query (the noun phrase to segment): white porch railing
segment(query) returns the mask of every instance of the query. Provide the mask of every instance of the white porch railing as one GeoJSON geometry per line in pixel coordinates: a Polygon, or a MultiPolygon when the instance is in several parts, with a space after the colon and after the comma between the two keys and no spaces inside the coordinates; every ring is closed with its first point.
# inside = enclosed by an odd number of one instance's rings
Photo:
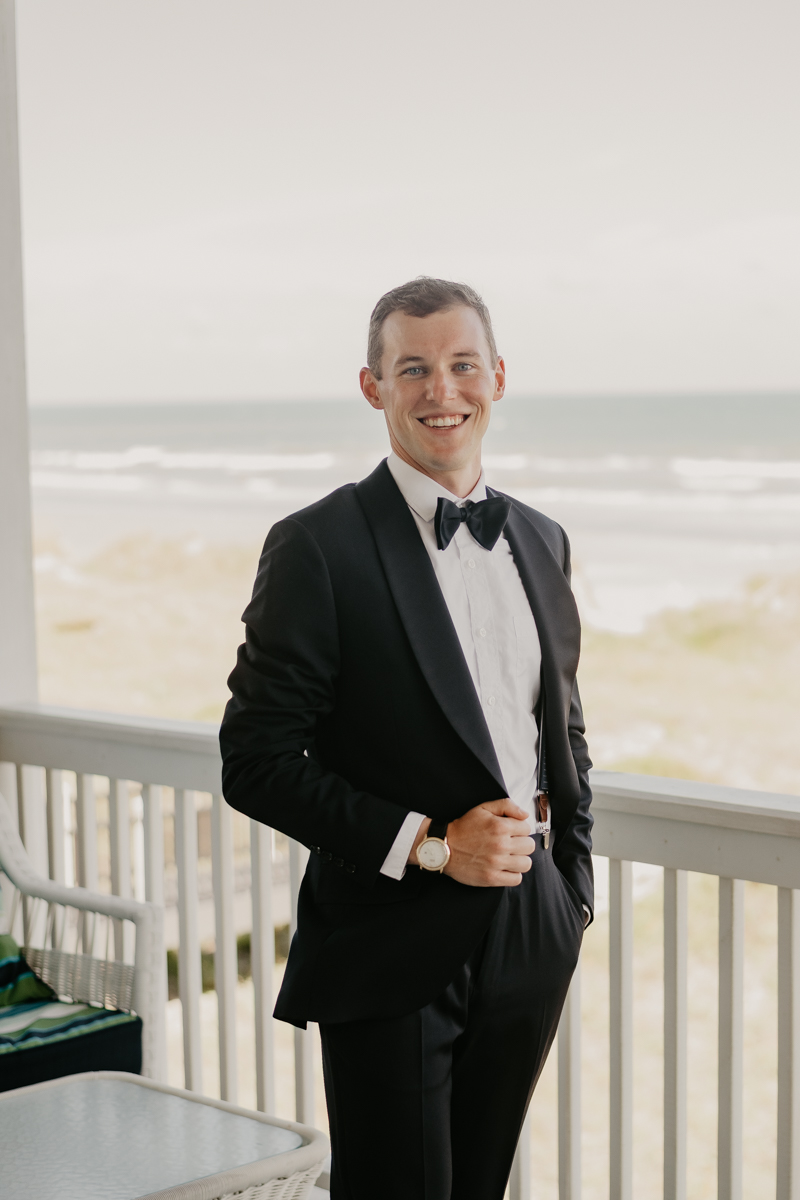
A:
{"type": "MultiPolygon", "coordinates": [[[[800,1199],[800,798],[674,780],[594,772],[595,854],[609,858],[610,1122],[610,1200],[633,1200],[633,862],[664,867],[664,1200],[684,1200],[687,1193],[687,1053],[688,871],[719,876],[718,1200],[742,1200],[743,993],[744,910],[743,881],[750,880],[778,887],[778,1029],[777,1200],[800,1199]]],[[[201,1090],[201,941],[198,866],[205,866],[198,831],[210,842],[214,921],[215,987],[218,998],[220,1096],[237,1099],[236,1048],[237,923],[241,927],[241,862],[235,863],[234,817],[220,797],[220,764],[216,730],[204,725],[42,708],[0,710],[0,788],[17,802],[21,834],[33,859],[51,878],[97,888],[104,872],[112,892],[126,896],[138,887],[150,901],[168,901],[174,875],[186,1087],[201,1090]],[[108,848],[99,845],[98,795],[108,807],[108,848]],[[72,828],[64,772],[74,773],[72,828]]],[[[255,994],[256,1105],[265,1112],[273,1108],[276,1072],[273,1033],[274,905],[283,906],[280,883],[273,886],[273,838],[268,828],[249,822],[249,879],[252,974],[255,994]]],[[[580,972],[571,987],[558,1038],[559,1200],[579,1200],[581,1193],[580,972]]],[[[297,1120],[314,1123],[313,1038],[298,1030],[295,1037],[295,1099],[297,1120]]],[[[531,1190],[529,1154],[519,1150],[511,1183],[511,1200],[527,1200],[531,1190]]],[[[305,859],[304,849],[292,843],[289,855],[290,925],[305,859]]]]}

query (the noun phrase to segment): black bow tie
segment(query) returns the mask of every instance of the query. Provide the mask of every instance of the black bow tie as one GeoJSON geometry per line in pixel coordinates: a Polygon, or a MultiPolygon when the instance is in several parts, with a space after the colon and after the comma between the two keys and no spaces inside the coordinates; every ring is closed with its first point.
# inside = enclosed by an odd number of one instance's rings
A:
{"type": "Polygon", "coordinates": [[[499,538],[507,522],[512,503],[505,497],[497,496],[476,503],[467,500],[462,507],[443,497],[439,497],[434,522],[437,544],[440,550],[445,550],[454,536],[462,522],[466,522],[467,526],[475,540],[487,550],[491,551],[499,538]]]}

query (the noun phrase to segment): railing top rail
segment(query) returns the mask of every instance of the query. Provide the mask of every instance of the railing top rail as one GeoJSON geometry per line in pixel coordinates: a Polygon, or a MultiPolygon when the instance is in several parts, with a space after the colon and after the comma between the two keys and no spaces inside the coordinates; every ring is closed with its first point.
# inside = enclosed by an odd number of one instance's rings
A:
{"type": "Polygon", "coordinates": [[[762,834],[767,833],[800,838],[800,796],[743,789],[688,780],[593,770],[591,776],[594,811],[626,813],[672,821],[730,829],[762,834]]]}
{"type": "Polygon", "coordinates": [[[111,713],[41,705],[0,707],[0,728],[16,729],[35,728],[40,731],[68,729],[100,738],[109,738],[133,744],[163,744],[175,748],[187,748],[199,753],[218,754],[218,725],[206,722],[184,721],[148,716],[111,713]]]}
{"type": "Polygon", "coordinates": [[[0,760],[135,780],[203,791],[219,792],[221,764],[217,727],[213,724],[93,712],[53,707],[32,705],[23,707],[0,708],[0,760]]]}

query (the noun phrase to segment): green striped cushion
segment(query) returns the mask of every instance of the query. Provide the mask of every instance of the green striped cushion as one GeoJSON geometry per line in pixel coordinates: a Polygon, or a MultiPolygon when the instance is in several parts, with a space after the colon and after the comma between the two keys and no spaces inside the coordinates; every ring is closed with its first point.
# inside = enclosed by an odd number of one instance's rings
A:
{"type": "Polygon", "coordinates": [[[139,1022],[139,1018],[133,1014],[95,1007],[87,1004],[52,1001],[17,1005],[0,1010],[0,1056],[46,1045],[50,1046],[97,1032],[139,1022]]]}
{"type": "Polygon", "coordinates": [[[40,1000],[55,999],[55,992],[34,974],[22,954],[14,938],[7,934],[1,934],[0,939],[0,1013],[3,1007],[40,1000]]]}

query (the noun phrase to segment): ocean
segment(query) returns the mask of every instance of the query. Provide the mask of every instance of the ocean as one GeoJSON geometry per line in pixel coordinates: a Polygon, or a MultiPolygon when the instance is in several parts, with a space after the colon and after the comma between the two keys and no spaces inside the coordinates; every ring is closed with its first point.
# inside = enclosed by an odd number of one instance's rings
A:
{"type": "MultiPolygon", "coordinates": [[[[753,576],[800,572],[800,395],[718,396],[507,398],[497,405],[485,444],[486,480],[553,517],[565,527],[573,545],[574,585],[584,622],[623,633],[640,631],[650,616],[668,607],[688,608],[704,600],[736,595],[753,576]]],[[[198,545],[206,541],[258,546],[273,521],[312,502],[344,483],[365,477],[389,450],[383,419],[362,400],[33,406],[31,413],[31,472],[37,542],[62,545],[71,557],[89,556],[101,547],[137,534],[198,545]]],[[[36,561],[42,571],[54,559],[50,550],[36,561]]]]}

